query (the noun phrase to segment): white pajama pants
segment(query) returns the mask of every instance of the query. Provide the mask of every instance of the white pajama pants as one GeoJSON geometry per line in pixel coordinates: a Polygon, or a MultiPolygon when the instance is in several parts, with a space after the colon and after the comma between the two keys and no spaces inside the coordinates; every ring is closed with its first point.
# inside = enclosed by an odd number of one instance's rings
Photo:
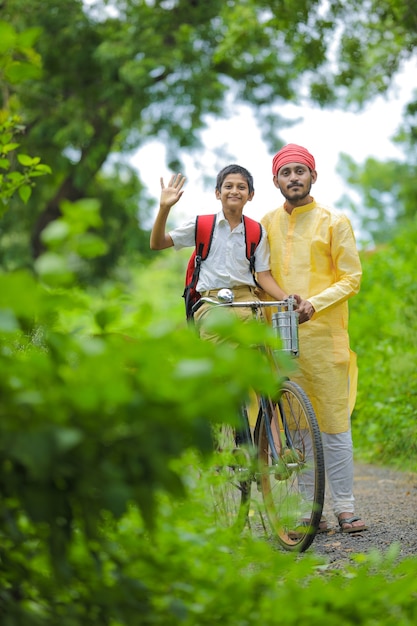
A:
{"type": "Polygon", "coordinates": [[[353,478],[353,447],[350,428],[347,432],[332,434],[322,433],[322,438],[326,475],[326,483],[331,497],[333,510],[336,516],[343,512],[350,513],[354,513],[353,478]]]}
{"type": "MultiPolygon", "coordinates": [[[[322,439],[326,476],[326,487],[329,492],[334,513],[337,518],[340,513],[354,513],[353,478],[353,446],[350,428],[347,432],[335,434],[322,433],[322,439]]],[[[314,472],[306,471],[299,478],[299,486],[307,502],[311,502],[314,498],[314,472]]],[[[308,435],[308,431],[303,431],[294,434],[294,442],[297,446],[297,434],[301,434],[302,444],[305,448],[307,459],[313,455],[311,439],[308,435]]]]}

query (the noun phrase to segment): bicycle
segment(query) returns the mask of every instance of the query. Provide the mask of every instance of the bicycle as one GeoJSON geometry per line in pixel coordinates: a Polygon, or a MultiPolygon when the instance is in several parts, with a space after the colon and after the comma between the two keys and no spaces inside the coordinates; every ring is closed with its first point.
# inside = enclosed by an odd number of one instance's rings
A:
{"type": "MultiPolygon", "coordinates": [[[[261,493],[268,520],[279,542],[286,550],[303,552],[310,546],[318,530],[323,510],[325,483],[324,459],[320,432],[314,410],[308,397],[297,383],[283,376],[276,399],[261,395],[257,396],[257,420],[252,434],[249,424],[247,405],[242,405],[237,428],[228,424],[219,425],[215,433],[216,449],[216,474],[218,481],[214,486],[216,511],[222,522],[241,531],[247,522],[251,499],[251,487],[254,482],[261,493]]],[[[298,314],[294,311],[295,299],[291,298],[281,301],[259,301],[233,302],[233,292],[227,288],[219,291],[217,300],[203,296],[194,306],[195,311],[204,303],[219,307],[250,307],[255,318],[259,319],[263,308],[276,306],[277,312],[272,314],[273,327],[279,335],[283,345],[282,349],[294,357],[298,356],[298,314]]],[[[276,360],[272,349],[263,345],[259,347],[277,368],[276,360]]]]}

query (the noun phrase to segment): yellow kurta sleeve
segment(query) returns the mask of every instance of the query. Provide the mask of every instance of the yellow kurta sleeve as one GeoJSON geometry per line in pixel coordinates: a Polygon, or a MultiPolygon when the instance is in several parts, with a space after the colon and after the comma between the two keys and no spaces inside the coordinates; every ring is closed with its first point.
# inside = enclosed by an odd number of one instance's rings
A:
{"type": "MultiPolygon", "coordinates": [[[[329,238],[329,252],[332,266],[330,272],[331,276],[334,281],[331,285],[313,295],[308,298],[317,313],[327,308],[341,303],[359,292],[362,273],[361,265],[354,235],[351,225],[345,216],[341,216],[332,226],[329,238]]],[[[320,265],[316,259],[316,272],[320,270],[320,265]]],[[[317,291],[321,282],[317,276],[317,291]]],[[[323,267],[325,272],[327,267],[323,267]]]]}

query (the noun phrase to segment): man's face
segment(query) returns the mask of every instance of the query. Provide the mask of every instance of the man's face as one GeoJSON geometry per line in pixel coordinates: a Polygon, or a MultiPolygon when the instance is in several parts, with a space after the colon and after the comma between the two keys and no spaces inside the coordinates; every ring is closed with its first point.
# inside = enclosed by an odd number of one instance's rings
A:
{"type": "Polygon", "coordinates": [[[309,202],[310,193],[312,184],[316,181],[317,175],[315,170],[310,170],[306,165],[298,163],[290,163],[283,166],[274,177],[273,181],[276,187],[279,188],[284,197],[291,203],[301,204],[309,202]]]}

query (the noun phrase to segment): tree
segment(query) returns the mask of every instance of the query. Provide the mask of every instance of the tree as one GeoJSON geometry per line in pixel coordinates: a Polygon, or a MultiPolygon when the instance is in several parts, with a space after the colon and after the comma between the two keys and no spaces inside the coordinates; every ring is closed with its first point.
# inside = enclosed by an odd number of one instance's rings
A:
{"type": "MultiPolygon", "coordinates": [[[[396,90],[395,77],[405,61],[416,57],[417,41],[417,7],[411,0],[391,0],[360,2],[354,0],[341,3],[331,2],[330,7],[338,21],[336,53],[334,59],[335,72],[331,70],[330,64],[323,66],[320,71],[321,80],[311,85],[311,94],[316,93],[320,102],[325,105],[346,106],[358,109],[375,96],[396,90]]],[[[417,171],[417,98],[405,106],[403,125],[393,140],[404,148],[405,157],[403,162],[393,161],[381,162],[375,159],[368,159],[361,165],[357,164],[347,155],[340,155],[339,172],[359,196],[359,200],[345,195],[339,206],[349,206],[356,215],[368,244],[377,244],[388,241],[392,236],[394,228],[401,227],[415,216],[415,203],[417,171]]],[[[385,127],[381,120],[381,133],[385,127]]]]}
{"type": "Polygon", "coordinates": [[[353,420],[353,434],[358,446],[358,452],[361,458],[377,463],[397,465],[402,469],[416,470],[417,433],[416,422],[417,372],[416,362],[417,346],[417,324],[414,312],[417,306],[417,286],[415,278],[415,252],[417,244],[417,219],[409,219],[406,226],[396,228],[388,242],[362,254],[363,274],[360,297],[352,299],[350,310],[351,321],[350,326],[351,345],[357,353],[360,366],[360,382],[353,420]],[[404,449],[406,458],[400,459],[404,449]]]}
{"type": "Polygon", "coordinates": [[[342,154],[339,163],[339,171],[342,177],[349,183],[349,187],[358,193],[359,199],[352,199],[351,193],[345,194],[338,204],[345,209],[348,205],[360,223],[364,238],[368,244],[377,245],[391,240],[393,235],[393,229],[403,225],[415,216],[415,202],[417,167],[409,161],[403,162],[392,160],[381,162],[373,158],[368,158],[363,165],[358,165],[347,154],[342,154]]]}
{"type": "Polygon", "coordinates": [[[339,172],[353,190],[357,192],[359,200],[353,200],[350,194],[346,194],[339,203],[343,207],[350,206],[351,211],[356,214],[366,238],[371,243],[377,245],[391,240],[393,236],[393,229],[400,229],[414,220],[416,213],[415,203],[417,172],[417,101],[408,103],[406,107],[402,125],[393,140],[403,147],[405,157],[403,161],[390,160],[382,162],[370,157],[361,165],[357,164],[346,154],[341,155],[339,163],[339,172]]]}
{"type": "MultiPolygon", "coordinates": [[[[56,173],[49,186],[36,194],[31,203],[32,214],[28,220],[35,257],[42,251],[40,234],[45,226],[60,215],[60,203],[63,198],[71,201],[96,194],[102,177],[112,166],[152,138],[158,137],[167,147],[169,167],[179,169],[178,151],[198,146],[200,129],[204,127],[208,114],[224,115],[225,95],[231,91],[237,100],[254,105],[264,137],[279,146],[279,132],[285,122],[277,113],[280,102],[313,100],[323,106],[360,106],[368,99],[389,89],[403,60],[414,54],[416,41],[415,14],[412,4],[398,0],[369,1],[365,5],[357,0],[321,2],[317,0],[303,0],[295,6],[286,0],[272,3],[263,0],[225,3],[218,0],[179,0],[174,3],[125,0],[82,2],[78,0],[7,0],[4,10],[6,18],[20,30],[34,23],[43,30],[36,47],[43,60],[43,78],[41,82],[28,81],[24,87],[10,87],[11,92],[17,93],[23,106],[28,127],[27,144],[36,147],[45,161],[53,163],[56,173]]],[[[136,201],[141,207],[150,205],[142,189],[137,189],[136,201]]],[[[146,230],[143,214],[139,210],[139,227],[146,230]]],[[[123,214],[123,206],[118,205],[112,214],[123,214]]],[[[125,224],[137,227],[130,214],[125,224]]],[[[120,233],[127,228],[122,219],[120,233]]],[[[140,237],[136,247],[144,247],[140,237]]]]}
{"type": "MultiPolygon", "coordinates": [[[[105,3],[96,2],[88,9],[78,0],[45,1],[35,0],[29,6],[21,0],[9,0],[6,5],[9,18],[20,29],[34,22],[44,30],[37,46],[43,60],[43,82],[32,83],[17,91],[27,116],[28,142],[40,148],[43,158],[53,161],[56,175],[46,197],[36,198],[41,209],[35,212],[32,227],[33,252],[36,257],[42,250],[40,233],[47,224],[58,217],[62,198],[74,201],[95,191],[98,172],[108,163],[156,136],[166,143],[172,168],[178,163],[177,150],[198,144],[198,129],[203,127],[206,113],[220,114],[224,95],[235,83],[238,97],[262,105],[272,97],[291,99],[291,83],[296,77],[296,67],[274,55],[275,31],[264,28],[264,19],[257,19],[267,3],[228,6],[218,0],[209,3],[182,0],[169,9],[162,3],[130,1],[114,3],[115,13],[106,14],[105,3]]],[[[313,69],[319,59],[307,53],[307,45],[297,53],[313,69]]],[[[292,11],[286,10],[280,19],[283,32],[293,19],[292,11]]],[[[307,18],[307,3],[298,10],[298,16],[307,18]]]]}

